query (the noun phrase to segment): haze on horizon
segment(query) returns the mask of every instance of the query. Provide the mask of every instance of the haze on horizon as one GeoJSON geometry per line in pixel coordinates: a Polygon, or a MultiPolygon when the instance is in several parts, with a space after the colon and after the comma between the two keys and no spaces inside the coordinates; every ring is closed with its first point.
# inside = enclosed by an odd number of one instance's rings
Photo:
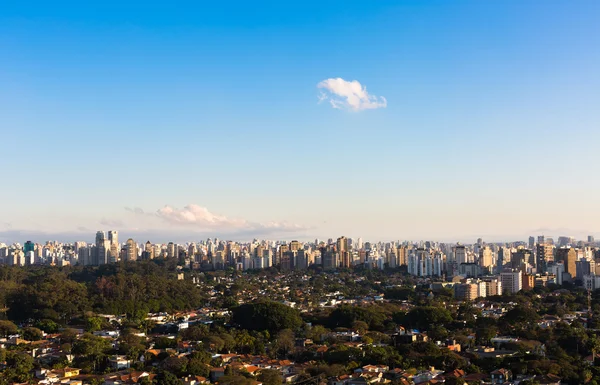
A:
{"type": "Polygon", "coordinates": [[[137,240],[193,240],[216,236],[229,239],[313,239],[343,235],[375,240],[432,239],[445,241],[524,240],[530,235],[599,235],[597,219],[600,215],[598,167],[600,163],[600,49],[600,3],[596,1],[383,1],[223,2],[180,2],[133,4],[113,1],[91,4],[70,1],[13,3],[0,5],[0,142],[2,146],[0,205],[0,241],[92,240],[96,230],[114,229],[137,240]]]}

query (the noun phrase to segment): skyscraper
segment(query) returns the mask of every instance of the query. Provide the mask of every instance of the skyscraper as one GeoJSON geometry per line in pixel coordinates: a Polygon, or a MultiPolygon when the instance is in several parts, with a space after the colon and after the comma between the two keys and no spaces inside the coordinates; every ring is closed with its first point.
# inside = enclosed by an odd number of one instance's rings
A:
{"type": "Polygon", "coordinates": [[[454,248],[455,260],[457,264],[460,264],[467,263],[467,258],[466,249],[464,245],[456,245],[454,248]]]}
{"type": "Polygon", "coordinates": [[[115,262],[117,261],[119,257],[120,247],[118,239],[118,231],[109,231],[108,234],[108,240],[110,244],[110,258],[111,262],[115,262]]]}
{"type": "Polygon", "coordinates": [[[543,243],[545,244],[538,244],[536,248],[536,257],[537,261],[536,266],[537,273],[542,273],[547,271],[548,265],[554,262],[554,247],[551,245],[543,243]]]}
{"type": "Polygon", "coordinates": [[[342,237],[338,238],[336,243],[337,245],[337,250],[340,254],[344,252],[349,251],[348,249],[348,245],[347,238],[344,236],[340,236],[342,237]]]}
{"type": "Polygon", "coordinates": [[[575,279],[576,275],[576,267],[577,253],[574,248],[561,248],[557,249],[556,254],[556,261],[563,261],[566,272],[570,274],[572,279],[575,279]]]}
{"type": "Polygon", "coordinates": [[[98,231],[96,235],[96,244],[93,252],[92,265],[103,265],[108,263],[110,254],[111,245],[110,241],[106,237],[104,231],[98,231]]]}
{"type": "Polygon", "coordinates": [[[127,241],[126,247],[127,253],[127,261],[136,261],[138,256],[137,245],[133,239],[130,237],[127,241]]]}

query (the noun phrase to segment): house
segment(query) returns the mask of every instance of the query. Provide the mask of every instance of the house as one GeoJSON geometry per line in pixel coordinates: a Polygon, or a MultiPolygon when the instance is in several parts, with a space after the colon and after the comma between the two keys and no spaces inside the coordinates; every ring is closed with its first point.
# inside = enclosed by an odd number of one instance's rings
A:
{"type": "Polygon", "coordinates": [[[512,372],[509,370],[502,368],[494,371],[490,373],[491,377],[491,380],[492,384],[503,384],[512,380],[512,372]]]}
{"type": "Polygon", "coordinates": [[[111,356],[108,360],[111,367],[117,370],[121,370],[130,368],[132,363],[132,361],[130,360],[125,356],[120,355],[111,356]]]}
{"type": "Polygon", "coordinates": [[[211,382],[217,382],[219,378],[224,376],[225,367],[219,367],[217,368],[212,368],[210,371],[209,377],[211,382]]]}

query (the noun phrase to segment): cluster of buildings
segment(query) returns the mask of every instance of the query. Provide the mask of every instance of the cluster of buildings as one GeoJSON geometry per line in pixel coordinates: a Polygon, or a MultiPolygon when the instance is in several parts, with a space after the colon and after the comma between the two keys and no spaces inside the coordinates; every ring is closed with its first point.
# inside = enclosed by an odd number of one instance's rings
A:
{"type": "Polygon", "coordinates": [[[363,265],[368,268],[405,267],[408,273],[416,277],[442,280],[463,279],[466,286],[458,288],[468,298],[477,290],[480,297],[485,286],[487,295],[491,295],[553,284],[578,281],[590,290],[600,288],[600,250],[592,235],[586,241],[577,241],[571,237],[559,237],[556,244],[553,239],[542,236],[529,238],[529,242],[499,243],[486,243],[481,239],[471,245],[430,242],[387,242],[371,243],[344,237],[325,241],[301,242],[295,240],[288,242],[260,240],[244,243],[214,239],[184,244],[170,242],[166,244],[138,243],[130,238],[120,243],[118,231],[97,231],[94,243],[79,242],[71,243],[48,242],[43,245],[30,242],[8,246],[0,243],[0,263],[19,266],[39,264],[58,265],[89,265],[94,266],[125,261],[148,260],[159,258],[177,258],[192,269],[216,270],[230,268],[241,270],[262,269],[277,266],[283,271],[306,269],[315,265],[327,270],[363,265]]]}

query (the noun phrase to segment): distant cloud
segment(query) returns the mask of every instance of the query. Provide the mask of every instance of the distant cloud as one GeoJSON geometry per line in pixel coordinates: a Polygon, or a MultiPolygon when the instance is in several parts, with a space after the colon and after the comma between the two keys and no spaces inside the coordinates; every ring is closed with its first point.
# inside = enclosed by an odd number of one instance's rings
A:
{"type": "Polygon", "coordinates": [[[379,97],[368,93],[366,87],[356,80],[348,81],[341,78],[330,78],[320,82],[317,86],[321,91],[319,98],[319,102],[328,100],[333,108],[357,111],[368,109],[387,108],[387,100],[384,96],[379,97]]]}
{"type": "Polygon", "coordinates": [[[141,215],[145,214],[144,210],[138,207],[131,208],[129,207],[125,207],[125,210],[136,214],[141,215]]]}
{"type": "Polygon", "coordinates": [[[231,218],[213,213],[205,207],[194,204],[190,204],[181,209],[175,208],[167,205],[157,211],[156,216],[169,223],[177,225],[196,227],[200,229],[208,229],[234,231],[258,231],[262,232],[295,231],[306,230],[307,227],[295,224],[291,224],[286,222],[274,222],[260,223],[252,222],[242,219],[231,218]]]}
{"type": "Polygon", "coordinates": [[[99,222],[101,225],[109,227],[123,227],[124,225],[124,223],[120,220],[111,220],[104,218],[99,221],[99,222]]]}

